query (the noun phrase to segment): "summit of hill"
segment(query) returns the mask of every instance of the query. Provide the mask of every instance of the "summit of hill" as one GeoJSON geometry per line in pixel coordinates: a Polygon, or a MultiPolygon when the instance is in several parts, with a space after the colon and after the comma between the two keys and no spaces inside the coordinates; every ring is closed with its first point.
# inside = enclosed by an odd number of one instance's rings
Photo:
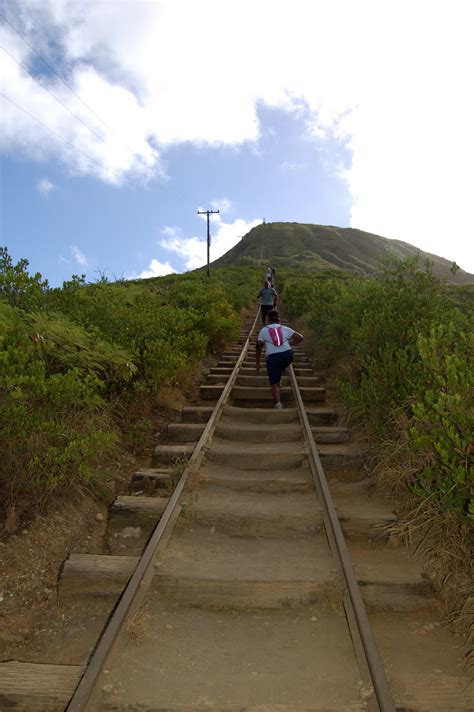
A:
{"type": "Polygon", "coordinates": [[[458,269],[453,277],[453,261],[423,251],[409,243],[384,237],[357,229],[321,225],[277,222],[258,225],[243,237],[241,241],[213,263],[215,267],[234,266],[265,266],[270,263],[276,268],[280,267],[308,271],[341,270],[368,276],[377,272],[381,260],[391,257],[402,259],[418,256],[421,268],[427,260],[434,274],[459,283],[474,282],[474,275],[458,269]]]}

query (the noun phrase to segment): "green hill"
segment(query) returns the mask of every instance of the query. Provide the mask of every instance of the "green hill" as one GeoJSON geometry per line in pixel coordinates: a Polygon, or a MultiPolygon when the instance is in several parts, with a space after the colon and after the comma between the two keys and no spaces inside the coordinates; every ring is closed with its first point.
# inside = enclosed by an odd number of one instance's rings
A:
{"type": "MultiPolygon", "coordinates": [[[[453,280],[451,261],[423,251],[408,243],[383,237],[356,229],[308,224],[288,223],[266,223],[253,228],[241,241],[224,255],[212,264],[217,267],[259,265],[264,268],[269,262],[276,267],[293,268],[306,271],[321,270],[343,270],[368,275],[375,273],[381,259],[392,256],[402,259],[419,255],[421,267],[427,259],[432,263],[432,269],[435,274],[453,280]]],[[[458,283],[463,282],[474,282],[474,276],[459,269],[454,280],[458,283]]]]}

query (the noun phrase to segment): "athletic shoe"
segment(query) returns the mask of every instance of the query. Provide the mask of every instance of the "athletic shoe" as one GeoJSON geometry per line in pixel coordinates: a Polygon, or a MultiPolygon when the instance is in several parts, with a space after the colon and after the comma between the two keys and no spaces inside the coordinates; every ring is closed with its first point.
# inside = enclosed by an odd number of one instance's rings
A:
{"type": "Polygon", "coordinates": [[[274,407],[276,409],[283,409],[284,406],[283,405],[281,402],[277,402],[274,407]]]}

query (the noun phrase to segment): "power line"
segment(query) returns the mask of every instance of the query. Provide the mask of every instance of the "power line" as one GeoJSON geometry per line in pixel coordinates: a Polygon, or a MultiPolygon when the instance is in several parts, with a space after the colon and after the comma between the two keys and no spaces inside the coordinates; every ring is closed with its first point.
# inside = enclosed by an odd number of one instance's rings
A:
{"type": "Polygon", "coordinates": [[[100,140],[104,142],[107,140],[98,134],[92,129],[78,116],[60,99],[37,77],[34,75],[21,63],[4,47],[1,47],[2,50],[11,57],[12,60],[19,66],[35,81],[57,101],[75,118],[79,121],[92,133],[100,140]]]}
{"type": "Polygon", "coordinates": [[[54,74],[79,101],[105,126],[109,128],[105,122],[101,118],[72,88],[61,76],[55,69],[30,43],[10,22],[4,15],[0,13],[0,16],[13,30],[44,63],[54,74]]]}
{"type": "MultiPolygon", "coordinates": [[[[0,16],[10,27],[25,43],[44,63],[74,96],[110,131],[114,132],[114,129],[101,118],[72,88],[55,69],[31,44],[11,23],[1,12],[0,16]]],[[[140,154],[135,151],[127,144],[124,145],[126,146],[136,158],[138,158],[147,169],[150,167],[149,165],[140,154]]],[[[106,139],[99,137],[102,141],[106,142],[106,139]]],[[[34,79],[36,78],[28,72],[34,79]]],[[[91,131],[90,127],[86,127],[91,131]]],[[[84,123],[80,118],[79,120],[84,123]]]]}
{"type": "Polygon", "coordinates": [[[91,162],[95,164],[100,168],[106,171],[108,170],[105,166],[90,156],[66,139],[65,139],[58,134],[52,129],[44,124],[38,119],[31,114],[7,96],[0,91],[0,96],[10,102],[10,103],[29,117],[43,128],[47,130],[54,135],[57,139],[73,148],[75,150],[80,153],[84,156],[91,162]]]}

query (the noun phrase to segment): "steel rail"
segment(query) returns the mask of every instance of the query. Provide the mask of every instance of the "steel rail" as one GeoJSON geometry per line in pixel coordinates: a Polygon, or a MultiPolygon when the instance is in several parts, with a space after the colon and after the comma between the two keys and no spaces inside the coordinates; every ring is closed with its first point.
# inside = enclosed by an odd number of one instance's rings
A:
{"type": "MultiPolygon", "coordinates": [[[[396,712],[396,708],[375,641],[357,580],[329,488],[312,432],[292,364],[289,369],[291,383],[300,419],[304,432],[309,451],[309,463],[316,489],[325,511],[324,520],[330,547],[335,558],[339,562],[345,581],[351,609],[348,618],[350,628],[351,618],[355,619],[357,626],[357,633],[360,637],[360,641],[380,712],[396,712]]],[[[353,641],[357,654],[358,641],[353,641]]],[[[351,636],[355,631],[351,630],[351,636]]]]}
{"type": "Polygon", "coordinates": [[[258,310],[246,341],[230,376],[180,479],[157,525],[153,531],[135,569],[113,611],[79,682],[66,708],[67,712],[89,712],[99,709],[97,695],[102,672],[127,619],[143,599],[152,580],[154,572],[154,560],[161,547],[166,545],[180,512],[179,500],[190,474],[200,465],[205,455],[207,445],[213,434],[219,417],[228,398],[248,349],[260,312],[258,310]]]}

